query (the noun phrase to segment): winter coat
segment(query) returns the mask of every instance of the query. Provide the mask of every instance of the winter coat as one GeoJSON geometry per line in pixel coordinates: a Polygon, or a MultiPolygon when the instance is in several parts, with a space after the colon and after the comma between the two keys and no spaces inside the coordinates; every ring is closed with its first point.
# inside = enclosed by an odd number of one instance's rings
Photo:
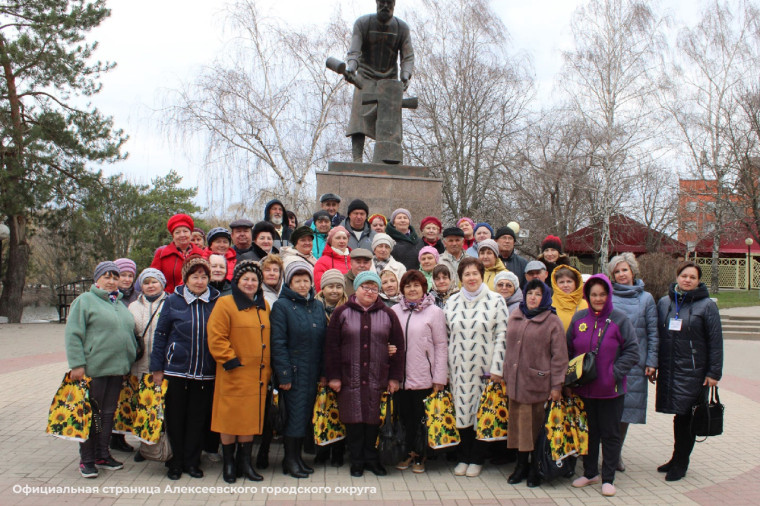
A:
{"type": "Polygon", "coordinates": [[[270,345],[270,313],[268,305],[264,304],[264,308],[247,302],[238,306],[237,301],[244,297],[237,289],[233,294],[219,298],[208,319],[208,348],[215,361],[215,380],[211,426],[212,431],[226,434],[245,435],[262,434],[265,418],[267,387],[271,376],[270,345]]]}
{"type": "Polygon", "coordinates": [[[568,355],[564,329],[560,319],[549,310],[544,311],[531,319],[527,318],[520,309],[510,315],[507,328],[506,347],[503,375],[507,388],[507,397],[520,403],[529,404],[546,402],[551,390],[562,390],[568,365],[568,355]]]}
{"type": "Polygon", "coordinates": [[[271,207],[275,204],[279,204],[283,209],[283,220],[281,232],[275,230],[274,243],[274,247],[278,249],[278,250],[285,246],[289,246],[291,245],[289,241],[291,234],[293,230],[288,227],[287,209],[281,201],[277,199],[273,199],[265,204],[264,215],[263,220],[271,223],[270,214],[271,207]]]}
{"type": "Polygon", "coordinates": [[[134,283],[129,289],[125,290],[120,288],[118,292],[121,292],[123,296],[120,300],[126,307],[129,307],[133,302],[137,300],[138,296],[142,293],[136,289],[134,283]]]}
{"type": "Polygon", "coordinates": [[[538,260],[544,263],[547,268],[548,276],[550,277],[556,268],[563,266],[571,266],[570,259],[566,254],[560,254],[556,262],[550,262],[544,259],[543,253],[538,256],[538,260]]]}
{"type": "MultiPolygon", "coordinates": [[[[608,318],[610,321],[596,358],[597,379],[575,389],[575,393],[583,397],[602,399],[615,398],[626,393],[626,376],[638,360],[638,344],[633,326],[625,314],[621,311],[613,308],[611,284],[605,275],[598,274],[591,277],[603,280],[607,286],[609,295],[604,307],[598,314],[589,307],[576,313],[566,333],[568,354],[571,359],[579,355],[596,349],[599,336],[602,332],[608,318]]],[[[590,286],[588,282],[584,285],[584,296],[588,303],[590,286]]]]}
{"type": "Polygon", "coordinates": [[[325,271],[333,268],[337,269],[344,275],[351,269],[349,255],[342,255],[333,250],[330,244],[326,245],[322,255],[314,266],[314,285],[316,289],[321,289],[321,278],[325,271]]]}
{"type": "Polygon", "coordinates": [[[395,313],[378,298],[372,306],[365,310],[356,300],[356,296],[351,296],[347,303],[337,308],[330,319],[327,332],[325,348],[325,372],[328,380],[341,379],[341,389],[337,396],[340,413],[340,420],[344,423],[361,423],[377,425],[380,421],[380,397],[387,388],[390,378],[402,382],[405,357],[403,329],[395,313]],[[388,344],[395,345],[398,351],[390,358],[388,353],[388,344]]]}
{"type": "Polygon", "coordinates": [[[678,312],[675,303],[675,282],[669,290],[669,294],[660,299],[657,305],[659,345],[656,412],[675,414],[688,414],[702,393],[705,376],[718,380],[722,378],[723,357],[723,340],[720,316],[716,305],[709,297],[708,290],[704,283],[700,283],[695,290],[678,295],[678,312]],[[677,315],[681,322],[681,331],[668,330],[670,322],[677,315]]]}
{"type": "Polygon", "coordinates": [[[657,309],[653,296],[644,290],[644,282],[638,278],[633,286],[613,283],[613,306],[626,314],[634,327],[639,347],[639,357],[637,365],[632,368],[627,377],[627,387],[622,422],[627,423],[646,423],[646,416],[648,389],[648,382],[645,373],[646,367],[658,368],[658,338],[657,309]]]}
{"type": "Polygon", "coordinates": [[[209,281],[209,286],[215,288],[220,293],[219,297],[223,297],[223,296],[231,294],[232,285],[230,281],[225,279],[219,282],[209,281]]]}
{"type": "MultiPolygon", "coordinates": [[[[227,265],[227,273],[225,277],[226,280],[231,281],[233,277],[234,269],[237,262],[237,254],[234,248],[230,247],[225,253],[224,257],[225,257],[227,265]]],[[[209,247],[208,247],[203,250],[203,258],[208,259],[210,255],[214,254],[209,247]]]]}
{"type": "Polygon", "coordinates": [[[447,333],[445,315],[434,303],[434,297],[430,294],[426,294],[413,310],[406,298],[402,296],[399,301],[392,309],[397,316],[404,331],[406,358],[404,370],[404,381],[400,388],[411,390],[431,389],[434,383],[445,385],[447,381],[447,333]]]}
{"type": "Polygon", "coordinates": [[[234,250],[236,254],[236,261],[252,260],[259,261],[261,257],[260,258],[257,252],[257,247],[260,252],[260,249],[256,245],[252,244],[248,249],[242,250],[239,249],[233,245],[230,249],[234,250]]]}
{"type": "Polygon", "coordinates": [[[186,292],[186,286],[180,286],[165,301],[154,335],[153,347],[150,358],[150,371],[164,371],[165,375],[197,380],[214,380],[216,367],[215,362],[208,348],[207,337],[207,322],[219,295],[218,291],[212,287],[199,297],[186,292]]]}
{"type": "Polygon", "coordinates": [[[346,218],[342,224],[348,232],[349,239],[348,246],[351,250],[359,248],[363,248],[372,251],[372,241],[376,233],[369,225],[369,224],[365,222],[364,228],[358,240],[353,230],[350,225],[350,219],[346,218]]]}
{"type": "Polygon", "coordinates": [[[76,298],[70,307],[65,329],[65,347],[69,369],[84,367],[86,376],[95,377],[121,375],[127,374],[136,358],[137,348],[134,333],[134,318],[127,308],[119,301],[123,296],[120,292],[115,302],[110,301],[108,292],[92,285],[89,291],[83,293],[76,298]]]}
{"type": "Polygon", "coordinates": [[[445,250],[445,247],[441,239],[439,239],[433,244],[428,243],[423,237],[421,237],[418,244],[420,249],[426,246],[431,246],[437,250],[440,256],[445,250]]]}
{"type": "Polygon", "coordinates": [[[523,295],[522,290],[518,287],[515,288],[515,293],[509,297],[504,299],[507,306],[509,316],[518,308],[520,304],[523,300],[523,295]]]}
{"type": "Polygon", "coordinates": [[[139,378],[144,374],[151,372],[149,366],[150,357],[153,346],[154,335],[160,316],[163,305],[168,296],[163,291],[158,298],[152,302],[147,299],[144,294],[140,294],[137,300],[129,305],[129,310],[135,320],[134,331],[135,337],[143,339],[145,354],[133,364],[131,368],[131,374],[139,378]]]}
{"type": "Polygon", "coordinates": [[[163,273],[166,279],[166,285],[164,289],[167,294],[173,294],[176,286],[183,285],[182,272],[182,266],[186,257],[192,255],[203,256],[203,251],[195,245],[191,243],[189,250],[184,253],[179,251],[174,242],[172,242],[167,245],[160,247],[156,252],[150,266],[159,270],[163,273]]]}
{"type": "Polygon", "coordinates": [[[588,304],[584,298],[583,282],[580,272],[570,266],[564,266],[576,274],[577,285],[575,290],[569,294],[564,293],[557,284],[555,276],[556,270],[552,272],[550,281],[553,292],[552,297],[552,306],[556,309],[557,313],[562,322],[565,331],[566,331],[573,317],[577,311],[588,308],[588,304]]]}
{"type": "Polygon", "coordinates": [[[481,285],[481,290],[474,300],[468,301],[462,290],[451,296],[444,307],[449,338],[448,359],[450,387],[453,394],[456,413],[456,426],[462,428],[474,426],[479,399],[485,385],[485,376],[492,374],[501,375],[503,370],[507,324],[507,312],[503,297],[497,293],[490,291],[485,285],[481,285]]]}
{"type": "Polygon", "coordinates": [[[280,296],[273,306],[271,315],[272,329],[272,362],[276,385],[291,383],[290,391],[279,390],[285,400],[288,417],[284,435],[291,437],[304,437],[312,416],[318,381],[323,374],[323,357],[327,320],[322,303],[315,299],[313,287],[307,297],[303,297],[287,286],[283,286],[280,296]]]}
{"type": "Polygon", "coordinates": [[[527,282],[525,276],[525,271],[528,261],[524,258],[517,254],[514,249],[512,253],[508,258],[500,257],[499,258],[507,269],[518,277],[521,290],[527,282]]]}
{"type": "Polygon", "coordinates": [[[418,237],[413,227],[410,225],[408,235],[400,233],[390,222],[386,227],[386,232],[396,243],[391,252],[392,257],[403,264],[407,270],[418,269],[419,267],[418,255],[421,248],[418,237]]]}
{"type": "Polygon", "coordinates": [[[306,256],[302,254],[295,249],[295,247],[287,246],[281,249],[280,256],[283,262],[284,267],[287,267],[287,265],[295,261],[304,261],[308,263],[313,266],[316,264],[317,260],[314,256],[310,254],[306,256]]]}
{"type": "Polygon", "coordinates": [[[324,250],[327,243],[326,239],[327,237],[327,233],[322,233],[318,232],[314,224],[309,224],[310,227],[314,234],[312,249],[312,254],[314,258],[318,260],[322,255],[324,250]]]}
{"type": "Polygon", "coordinates": [[[456,259],[452,254],[445,250],[440,256],[439,264],[447,266],[450,272],[450,277],[453,285],[458,287],[460,282],[458,275],[458,268],[459,264],[463,258],[467,255],[463,252],[460,258],[456,259]]]}
{"type": "Polygon", "coordinates": [[[471,246],[465,249],[465,253],[468,257],[469,256],[476,258],[479,258],[477,246],[478,246],[478,242],[473,242],[471,246]]]}
{"type": "Polygon", "coordinates": [[[497,259],[493,267],[486,268],[485,271],[483,281],[488,287],[491,291],[495,291],[494,279],[496,275],[500,272],[508,270],[504,266],[502,262],[497,259]]]}

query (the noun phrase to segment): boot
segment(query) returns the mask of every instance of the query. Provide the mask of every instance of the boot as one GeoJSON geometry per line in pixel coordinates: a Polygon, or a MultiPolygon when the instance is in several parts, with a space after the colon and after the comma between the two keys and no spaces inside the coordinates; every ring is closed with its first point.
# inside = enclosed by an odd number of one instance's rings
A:
{"type": "Polygon", "coordinates": [[[253,441],[248,441],[250,442],[238,443],[237,450],[237,476],[244,476],[251,481],[263,481],[263,477],[255,471],[251,464],[251,460],[253,445],[253,441]]]}
{"type": "Polygon", "coordinates": [[[235,462],[235,443],[226,445],[222,444],[223,462],[223,478],[226,483],[235,483],[237,474],[235,462]]]}
{"type": "Polygon", "coordinates": [[[303,461],[301,448],[303,447],[303,443],[305,438],[297,438],[297,450],[295,454],[299,465],[300,469],[308,474],[312,474],[314,471],[314,469],[303,461]]]}
{"type": "Polygon", "coordinates": [[[332,444],[331,455],[331,464],[336,467],[341,467],[344,463],[345,445],[345,441],[342,440],[332,444]]]}
{"type": "Polygon", "coordinates": [[[134,448],[126,442],[124,434],[113,434],[112,432],[110,440],[110,448],[113,449],[124,452],[133,452],[134,448]]]}
{"type": "Polygon", "coordinates": [[[271,430],[267,431],[267,427],[265,425],[264,431],[262,435],[256,460],[256,467],[260,469],[264,469],[268,468],[269,464],[269,454],[271,442],[273,436],[271,430]]]}
{"type": "Polygon", "coordinates": [[[284,456],[282,464],[283,470],[283,474],[289,474],[295,478],[305,478],[309,476],[305,471],[300,468],[296,455],[296,452],[300,450],[297,445],[296,438],[286,436],[283,438],[284,452],[284,456]]]}
{"type": "Polygon", "coordinates": [[[516,467],[513,472],[508,478],[508,484],[517,484],[523,481],[528,475],[529,470],[528,467],[528,460],[529,452],[518,452],[517,461],[516,467]]]}
{"type": "Polygon", "coordinates": [[[538,466],[536,460],[532,458],[529,468],[527,479],[527,486],[532,489],[541,485],[541,477],[538,470],[538,466]]]}
{"type": "Polygon", "coordinates": [[[331,450],[329,446],[325,447],[319,447],[316,451],[314,462],[316,464],[325,464],[330,457],[331,450]]]}

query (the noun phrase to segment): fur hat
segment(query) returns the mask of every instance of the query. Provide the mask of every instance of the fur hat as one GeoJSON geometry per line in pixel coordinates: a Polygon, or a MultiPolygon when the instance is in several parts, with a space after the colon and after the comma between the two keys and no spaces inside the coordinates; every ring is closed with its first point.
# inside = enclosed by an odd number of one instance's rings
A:
{"type": "Polygon", "coordinates": [[[271,222],[267,221],[260,221],[255,224],[252,231],[252,235],[254,242],[258,235],[263,232],[269,232],[274,240],[277,236],[276,231],[274,226],[271,222]]]}
{"type": "Polygon", "coordinates": [[[196,266],[200,265],[205,270],[206,274],[210,277],[210,265],[208,261],[199,255],[189,255],[185,260],[182,266],[182,271],[181,269],[183,283],[187,283],[187,279],[191,270],[196,266]]]}

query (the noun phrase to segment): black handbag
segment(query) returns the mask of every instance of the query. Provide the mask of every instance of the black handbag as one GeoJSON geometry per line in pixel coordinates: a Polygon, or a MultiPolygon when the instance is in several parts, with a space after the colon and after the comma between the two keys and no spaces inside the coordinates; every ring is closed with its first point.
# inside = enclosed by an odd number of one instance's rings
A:
{"type": "MultiPolygon", "coordinates": [[[[570,470],[570,457],[556,461],[552,459],[552,453],[545,425],[542,425],[535,443],[532,457],[536,463],[539,476],[545,481],[549,481],[559,477],[571,475],[574,469],[574,464],[570,470]]],[[[548,419],[550,410],[547,406],[545,420],[548,419]]]]}
{"type": "Polygon", "coordinates": [[[709,400],[707,395],[701,396],[701,401],[693,406],[692,405],[691,431],[695,436],[704,437],[700,442],[705,440],[707,437],[721,435],[723,431],[723,426],[724,406],[719,400],[718,386],[710,387],[709,400]]]}
{"type": "Polygon", "coordinates": [[[283,399],[283,392],[279,392],[275,395],[273,391],[269,391],[269,395],[270,403],[268,407],[268,411],[267,415],[273,431],[276,435],[282,435],[287,425],[287,412],[284,400],[283,399]]]}
{"type": "Polygon", "coordinates": [[[575,388],[589,383],[597,378],[596,355],[597,355],[608,327],[611,321],[607,319],[603,328],[600,333],[596,346],[594,350],[577,356],[570,360],[566,374],[564,385],[571,388],[575,388]]]}
{"type": "Polygon", "coordinates": [[[379,437],[378,452],[380,462],[385,465],[394,465],[407,458],[406,439],[406,433],[404,425],[400,420],[394,406],[393,394],[390,394],[387,399],[386,418],[380,429],[379,437]]]}

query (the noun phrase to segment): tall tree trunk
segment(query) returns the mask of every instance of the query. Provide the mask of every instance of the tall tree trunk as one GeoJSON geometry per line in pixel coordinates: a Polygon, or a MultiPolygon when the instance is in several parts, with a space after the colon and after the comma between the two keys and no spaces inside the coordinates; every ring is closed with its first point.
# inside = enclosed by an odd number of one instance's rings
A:
{"type": "MultiPolygon", "coordinates": [[[[719,294],[719,253],[721,238],[720,226],[716,226],[713,238],[712,256],[711,263],[711,279],[710,294],[719,294]]],[[[717,223],[722,223],[722,217],[717,223]]]]}
{"type": "Polygon", "coordinates": [[[26,235],[26,217],[21,215],[10,216],[9,221],[10,236],[8,240],[8,255],[3,283],[2,295],[0,295],[0,315],[7,316],[10,323],[20,323],[23,310],[22,299],[27,269],[29,261],[29,254],[30,250],[26,235]]]}

